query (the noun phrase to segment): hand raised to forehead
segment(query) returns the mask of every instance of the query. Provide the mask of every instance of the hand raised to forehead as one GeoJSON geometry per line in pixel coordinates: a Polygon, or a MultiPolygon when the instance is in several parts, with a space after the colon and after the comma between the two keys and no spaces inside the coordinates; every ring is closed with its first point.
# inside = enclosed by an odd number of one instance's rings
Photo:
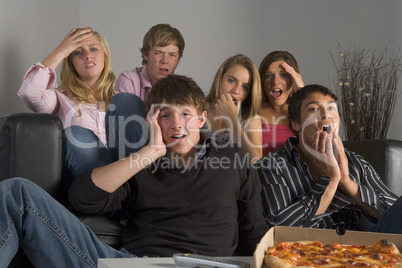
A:
{"type": "Polygon", "coordinates": [[[43,65],[52,69],[55,70],[62,60],[70,55],[73,51],[82,46],[86,43],[88,38],[93,34],[91,28],[78,30],[78,28],[73,28],[75,29],[70,30],[66,37],[60,43],[42,62],[43,65]]]}
{"type": "Polygon", "coordinates": [[[86,39],[92,35],[92,29],[81,29],[73,28],[62,41],[56,49],[65,56],[64,57],[64,58],[69,56],[72,52],[83,45],[87,41],[86,39]]]}
{"type": "Polygon", "coordinates": [[[297,91],[300,88],[304,87],[305,85],[300,74],[294,70],[294,68],[285,62],[282,62],[281,65],[287,73],[291,76],[292,82],[292,89],[293,91],[297,91]]]}

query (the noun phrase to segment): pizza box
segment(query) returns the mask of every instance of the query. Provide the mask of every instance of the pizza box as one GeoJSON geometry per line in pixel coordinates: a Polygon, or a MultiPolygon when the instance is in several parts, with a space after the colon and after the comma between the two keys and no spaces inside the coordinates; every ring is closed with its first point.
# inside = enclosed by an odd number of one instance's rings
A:
{"type": "Polygon", "coordinates": [[[291,241],[289,242],[308,240],[319,241],[323,243],[337,243],[353,245],[371,245],[375,244],[381,240],[386,239],[392,242],[402,251],[402,234],[392,234],[368,232],[350,231],[346,231],[344,235],[341,236],[336,233],[336,230],[328,229],[294,227],[280,226],[276,226],[269,229],[268,231],[261,240],[253,254],[254,262],[254,268],[258,268],[267,267],[264,265],[264,258],[266,250],[280,241],[291,241]]]}

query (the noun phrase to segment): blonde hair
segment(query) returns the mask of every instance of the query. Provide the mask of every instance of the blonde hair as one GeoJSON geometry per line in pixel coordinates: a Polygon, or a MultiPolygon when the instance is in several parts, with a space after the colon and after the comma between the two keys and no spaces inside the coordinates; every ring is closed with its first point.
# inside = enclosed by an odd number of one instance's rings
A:
{"type": "MultiPolygon", "coordinates": [[[[63,60],[61,72],[61,83],[59,88],[68,91],[80,105],[86,103],[92,103],[93,93],[89,86],[81,80],[70,58],[71,54],[63,60]]],[[[98,80],[96,97],[99,103],[103,102],[106,110],[114,94],[114,90],[115,76],[111,67],[111,53],[106,39],[99,33],[93,30],[92,32],[94,36],[96,36],[102,48],[104,55],[104,68],[98,80]]],[[[89,27],[77,29],[77,31],[85,29],[92,29],[89,27]]]]}
{"type": "Polygon", "coordinates": [[[259,73],[257,68],[253,62],[250,58],[242,54],[238,54],[231,57],[224,61],[220,67],[215,75],[210,91],[206,98],[206,101],[213,105],[219,99],[221,95],[222,79],[225,73],[232,67],[237,65],[241,65],[247,69],[251,77],[251,89],[249,94],[245,100],[241,104],[241,119],[240,119],[242,123],[249,119],[257,114],[260,108],[261,104],[261,89],[259,73]]]}

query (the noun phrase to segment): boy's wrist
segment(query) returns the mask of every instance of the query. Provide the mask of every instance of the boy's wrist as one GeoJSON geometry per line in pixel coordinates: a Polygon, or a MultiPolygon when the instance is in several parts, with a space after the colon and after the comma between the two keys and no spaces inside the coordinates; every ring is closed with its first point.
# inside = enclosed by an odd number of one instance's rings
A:
{"type": "Polygon", "coordinates": [[[148,151],[149,155],[153,157],[155,159],[152,161],[157,161],[155,160],[165,155],[166,153],[166,147],[163,143],[163,145],[157,144],[148,144],[148,145],[143,148],[147,148],[147,153],[148,151]]]}

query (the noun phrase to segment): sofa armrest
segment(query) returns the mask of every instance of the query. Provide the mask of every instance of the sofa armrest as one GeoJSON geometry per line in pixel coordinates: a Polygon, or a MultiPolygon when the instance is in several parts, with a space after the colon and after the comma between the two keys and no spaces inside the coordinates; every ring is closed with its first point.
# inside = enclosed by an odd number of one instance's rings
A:
{"type": "Polygon", "coordinates": [[[383,181],[391,190],[399,196],[402,195],[402,168],[400,168],[402,161],[402,141],[389,139],[384,139],[382,140],[372,140],[350,141],[344,141],[343,143],[346,148],[360,155],[370,163],[383,181]]]}
{"type": "Polygon", "coordinates": [[[40,186],[58,200],[60,200],[60,190],[62,171],[62,124],[58,116],[49,114],[27,113],[19,113],[0,118],[0,157],[3,161],[0,165],[0,181],[8,178],[17,177],[23,177],[31,180],[40,186]]]}

